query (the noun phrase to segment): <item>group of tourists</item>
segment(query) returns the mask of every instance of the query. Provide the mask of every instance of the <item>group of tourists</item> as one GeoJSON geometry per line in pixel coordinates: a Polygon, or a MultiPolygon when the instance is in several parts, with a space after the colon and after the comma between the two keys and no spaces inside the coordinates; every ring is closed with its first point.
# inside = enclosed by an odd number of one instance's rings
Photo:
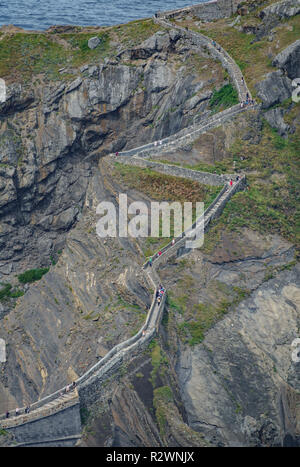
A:
{"type": "MultiPolygon", "coordinates": [[[[251,100],[248,92],[246,94],[246,100],[241,102],[241,108],[243,108],[247,106],[248,105],[254,105],[255,102],[252,98],[251,100]]],[[[244,84],[244,80],[242,77],[242,81],[244,84]]]]}
{"type": "MultiPolygon", "coordinates": [[[[229,187],[232,187],[234,182],[231,178],[229,182],[228,181],[229,187]]],[[[235,181],[236,183],[240,180],[240,176],[238,175],[237,174],[235,181]]]]}
{"type": "MultiPolygon", "coordinates": [[[[15,410],[15,416],[19,416],[21,413],[21,409],[17,407],[15,410]]],[[[30,406],[27,406],[24,411],[25,414],[28,414],[30,411],[30,406]]],[[[7,420],[10,416],[10,412],[8,411],[6,411],[6,418],[7,420]]]]}
{"type": "MultiPolygon", "coordinates": [[[[73,384],[68,385],[60,392],[60,396],[62,396],[67,393],[75,389],[76,385],[76,383],[75,381],[71,383],[73,384]]],[[[15,410],[15,416],[17,416],[21,415],[22,411],[23,410],[17,407],[15,410]]],[[[28,406],[24,408],[24,413],[27,414],[30,412],[30,406],[28,406]]],[[[10,416],[11,415],[9,411],[6,411],[6,418],[7,420],[10,416]]]]}
{"type": "Polygon", "coordinates": [[[67,393],[75,389],[76,385],[76,381],[72,382],[72,384],[68,385],[61,391],[60,396],[62,396],[67,393]]]}
{"type": "MultiPolygon", "coordinates": [[[[151,256],[148,260],[147,266],[148,266],[152,267],[153,259],[151,256]]],[[[157,255],[159,258],[162,254],[162,252],[160,249],[157,253],[157,255]]]]}
{"type": "Polygon", "coordinates": [[[160,284],[158,287],[157,291],[156,292],[156,300],[158,305],[160,305],[162,298],[165,292],[165,288],[160,284]]]}

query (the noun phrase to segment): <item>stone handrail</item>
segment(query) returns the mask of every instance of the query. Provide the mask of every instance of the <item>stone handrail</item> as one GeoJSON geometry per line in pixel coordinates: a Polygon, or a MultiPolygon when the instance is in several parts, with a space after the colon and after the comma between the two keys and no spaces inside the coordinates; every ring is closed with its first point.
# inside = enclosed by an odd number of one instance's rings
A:
{"type": "MultiPolygon", "coordinates": [[[[200,171],[192,169],[186,168],[181,167],[174,164],[170,164],[159,162],[152,160],[151,161],[140,157],[141,156],[134,156],[130,158],[125,158],[121,160],[122,164],[152,169],[157,172],[177,177],[181,177],[193,180],[206,185],[215,186],[219,186],[223,185],[231,179],[237,176],[234,174],[218,174],[200,171]]],[[[114,161],[118,162],[119,160],[117,156],[111,156],[114,161]]]]}
{"type": "MultiPolygon", "coordinates": [[[[205,230],[213,218],[215,218],[218,213],[213,211],[220,202],[224,198],[221,209],[235,193],[245,185],[246,179],[245,175],[242,175],[239,180],[230,187],[226,184],[220,192],[215,199],[205,211],[203,215],[192,224],[192,226],[187,229],[182,234],[175,238],[175,242],[171,241],[159,251],[161,252],[161,256],[157,251],[152,257],[152,261],[157,263],[159,261],[166,258],[166,253],[172,250],[178,249],[186,240],[189,233],[197,226],[198,228],[203,221],[205,230]]],[[[149,264],[149,261],[146,261],[143,265],[143,269],[147,268],[149,264]]]]}
{"type": "Polygon", "coordinates": [[[201,121],[181,130],[174,134],[160,140],[128,150],[119,152],[117,157],[131,157],[135,155],[139,155],[145,157],[157,152],[159,150],[171,149],[180,147],[180,145],[187,144],[193,142],[200,134],[218,126],[240,113],[246,111],[250,107],[242,107],[239,103],[214,115],[205,120],[205,123],[201,121]]]}
{"type": "Polygon", "coordinates": [[[68,393],[55,398],[53,401],[55,401],[55,404],[48,403],[44,404],[40,407],[33,407],[33,403],[29,413],[21,412],[18,416],[6,419],[1,422],[1,428],[4,429],[18,425],[20,425],[42,418],[44,418],[65,409],[70,407],[78,403],[78,394],[76,389],[68,393]]]}

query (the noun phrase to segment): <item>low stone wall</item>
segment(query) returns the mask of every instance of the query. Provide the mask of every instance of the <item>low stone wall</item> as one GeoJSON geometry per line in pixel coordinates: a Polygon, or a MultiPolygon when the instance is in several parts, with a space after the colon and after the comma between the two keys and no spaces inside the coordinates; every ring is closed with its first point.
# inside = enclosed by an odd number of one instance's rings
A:
{"type": "Polygon", "coordinates": [[[237,11],[237,7],[239,2],[236,0],[214,0],[207,2],[198,4],[180,9],[169,11],[166,13],[169,18],[174,18],[181,17],[187,15],[195,16],[200,19],[206,22],[215,21],[213,20],[229,17],[237,11]]]}
{"type": "Polygon", "coordinates": [[[151,143],[125,151],[121,151],[118,156],[121,157],[131,157],[135,155],[139,155],[144,157],[148,157],[156,153],[182,147],[193,142],[199,135],[221,125],[240,113],[246,111],[250,107],[242,107],[239,103],[237,105],[211,116],[203,122],[203,121],[188,127],[168,137],[164,138],[159,141],[155,141],[151,143]]]}
{"type": "MultiPolygon", "coordinates": [[[[138,156],[132,156],[134,157],[121,159],[121,163],[126,165],[137,166],[143,168],[147,168],[155,170],[157,172],[162,173],[168,175],[190,179],[206,185],[213,186],[222,186],[232,178],[236,175],[221,174],[221,175],[212,173],[197,171],[192,169],[184,168],[175,165],[156,162],[157,161],[151,161],[142,158],[138,156]]],[[[117,156],[112,160],[118,161],[117,156]]]]}
{"type": "MultiPolygon", "coordinates": [[[[115,376],[117,372],[125,362],[131,359],[145,349],[158,330],[162,318],[166,297],[165,293],[160,305],[156,304],[155,291],[160,280],[155,270],[163,257],[156,254],[153,258],[156,263],[147,272],[149,283],[154,286],[153,300],[144,325],[136,335],[116,346],[102,359],[80,378],[76,382],[78,394],[68,394],[66,402],[60,402],[61,396],[57,398],[56,394],[61,392],[61,390],[45,398],[48,402],[40,408],[26,415],[22,415],[11,420],[2,420],[1,427],[12,432],[18,445],[71,445],[76,442],[81,431],[80,408],[87,407],[95,402],[101,396],[103,385],[110,377],[115,376]],[[53,402],[48,401],[54,397],[53,402]]],[[[245,182],[245,176],[229,189],[226,185],[218,196],[205,212],[204,219],[206,229],[211,220],[217,216],[234,193],[241,188],[245,182]]],[[[185,240],[185,237],[178,237],[175,245],[169,244],[162,250],[164,261],[175,251],[179,249],[185,240]]],[[[183,172],[189,171],[178,167],[183,172]]]]}
{"type": "MultiPolygon", "coordinates": [[[[23,407],[20,416],[10,420],[3,420],[4,415],[0,416],[1,421],[0,426],[12,432],[18,445],[74,445],[81,433],[80,407],[86,407],[95,402],[101,394],[104,382],[116,373],[122,364],[146,348],[157,332],[163,313],[166,297],[165,293],[162,302],[158,307],[154,293],[152,303],[145,324],[135,336],[117,345],[102,359],[75,382],[78,392],[74,397],[69,394],[63,403],[61,393],[65,388],[54,393],[31,405],[31,413],[25,415],[23,407]]],[[[211,117],[208,122],[198,124],[188,128],[159,142],[166,149],[193,141],[199,134],[222,123],[245,109],[238,105],[211,117]]],[[[143,167],[151,167],[168,174],[176,176],[182,176],[210,185],[220,185],[226,183],[231,176],[205,173],[170,165],[149,161],[134,157],[128,163],[139,165],[143,167]]],[[[231,76],[237,87],[240,99],[244,100],[246,87],[239,82],[242,75],[236,64],[226,52],[206,37],[175,26],[186,34],[199,47],[208,47],[211,54],[220,60],[231,76]]],[[[245,177],[241,179],[230,188],[224,188],[205,212],[204,219],[204,227],[207,228],[212,219],[219,215],[228,201],[235,192],[244,187],[245,177]]],[[[169,244],[162,249],[163,256],[153,255],[154,264],[150,271],[146,271],[148,282],[156,289],[160,279],[155,270],[162,258],[166,259],[171,254],[183,247],[184,237],[177,237],[175,245],[169,244]]],[[[154,142],[132,150],[119,153],[123,156],[131,156],[139,154],[148,155],[159,150],[158,143],[154,142]]],[[[229,4],[226,0],[219,2],[210,2],[210,5],[199,5],[199,10],[225,6],[229,4]]],[[[173,27],[164,18],[155,20],[166,27],[173,27]]],[[[126,158],[121,157],[122,162],[126,164],[126,158]]]]}
{"type": "MultiPolygon", "coordinates": [[[[156,254],[151,257],[155,266],[164,262],[164,263],[168,260],[170,256],[175,255],[180,256],[185,253],[189,253],[191,250],[185,247],[186,238],[188,233],[197,226],[199,225],[199,221],[204,222],[204,231],[208,229],[211,221],[220,215],[226,204],[237,191],[243,190],[246,185],[246,177],[242,176],[239,181],[234,183],[232,187],[230,187],[226,184],[219,194],[211,204],[205,211],[202,219],[198,220],[188,229],[181,235],[175,239],[175,243],[170,242],[160,250],[162,254],[160,255],[156,254]]],[[[144,270],[149,265],[147,261],[143,266],[144,270]]]]}
{"type": "Polygon", "coordinates": [[[37,446],[46,443],[46,445],[57,445],[57,443],[53,444],[53,440],[60,440],[59,442],[61,446],[67,446],[74,445],[80,436],[81,432],[81,424],[79,399],[77,401],[69,406],[62,408],[58,411],[49,415],[42,415],[38,418],[21,421],[21,419],[18,420],[18,424],[8,427],[4,425],[4,429],[12,433],[14,436],[16,444],[24,446],[26,445],[37,446]]]}

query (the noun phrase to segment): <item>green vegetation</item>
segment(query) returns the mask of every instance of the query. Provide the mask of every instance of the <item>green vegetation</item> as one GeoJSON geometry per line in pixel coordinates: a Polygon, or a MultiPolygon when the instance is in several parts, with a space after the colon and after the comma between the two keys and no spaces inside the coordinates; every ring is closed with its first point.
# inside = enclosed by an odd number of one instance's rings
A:
{"type": "Polygon", "coordinates": [[[112,47],[109,42],[121,42],[123,46],[133,46],[141,42],[161,28],[151,20],[141,20],[109,28],[103,28],[93,32],[87,32],[81,27],[76,27],[72,33],[59,33],[54,31],[43,33],[29,32],[22,32],[3,34],[0,43],[0,75],[8,80],[11,76],[14,81],[21,79],[29,82],[35,76],[42,74],[47,80],[74,79],[74,73],[58,73],[62,67],[79,67],[86,63],[90,64],[98,62],[106,57],[113,57],[118,49],[116,46],[112,47]],[[88,48],[88,40],[96,35],[102,42],[94,49],[88,48]]]}
{"type": "Polygon", "coordinates": [[[120,42],[122,42],[123,47],[128,47],[136,45],[140,43],[145,40],[153,34],[159,30],[164,30],[161,26],[154,23],[152,19],[146,19],[144,20],[138,20],[132,21],[128,23],[116,26],[114,29],[120,42]]]}
{"type": "Polygon", "coordinates": [[[20,297],[24,295],[24,293],[22,290],[18,289],[13,289],[12,285],[8,283],[2,283],[0,284],[3,288],[0,291],[0,300],[4,300],[10,298],[16,298],[20,297]]]}
{"type": "MultiPolygon", "coordinates": [[[[240,67],[246,79],[248,85],[253,95],[255,95],[255,90],[254,85],[263,78],[265,74],[273,70],[269,56],[278,54],[282,50],[290,44],[298,39],[300,35],[300,28],[299,17],[296,16],[280,22],[280,24],[274,29],[276,40],[269,42],[266,37],[259,41],[254,40],[256,35],[246,30],[244,32],[230,25],[232,22],[232,18],[218,20],[211,23],[201,24],[201,29],[193,23],[189,27],[194,30],[210,37],[220,44],[232,57],[240,67]]],[[[258,11],[254,10],[248,14],[241,17],[241,26],[257,26],[262,24],[260,19],[256,16],[258,11]]]]}
{"type": "Polygon", "coordinates": [[[165,434],[167,423],[166,412],[168,403],[173,402],[173,394],[171,388],[168,386],[161,386],[161,387],[154,389],[153,405],[155,409],[155,413],[158,424],[160,431],[160,435],[163,437],[165,434]]]}
{"type": "Polygon", "coordinates": [[[157,379],[159,376],[163,376],[166,370],[168,363],[168,361],[162,350],[160,346],[156,340],[152,340],[150,344],[149,345],[149,349],[151,352],[151,360],[152,368],[150,381],[154,389],[156,387],[157,383],[157,379]]]}
{"type": "MultiPolygon", "coordinates": [[[[202,172],[214,173],[219,175],[221,174],[228,173],[232,174],[232,166],[231,168],[226,160],[220,161],[216,161],[214,165],[209,164],[211,165],[204,163],[206,162],[199,162],[195,165],[170,161],[162,159],[157,160],[156,158],[156,162],[166,163],[166,164],[178,166],[202,172]]],[[[196,143],[196,139],[193,143],[194,144],[196,143]]],[[[219,187],[219,192],[221,189],[221,187],[219,187]]],[[[208,205],[210,204],[208,201],[208,205]]]]}
{"type": "MultiPolygon", "coordinates": [[[[219,239],[221,231],[238,231],[245,226],[261,233],[272,233],[281,235],[295,245],[299,255],[300,247],[300,194],[299,190],[300,182],[300,161],[299,157],[300,137],[300,129],[298,125],[294,134],[290,135],[286,139],[282,137],[264,121],[259,143],[255,144],[251,141],[237,139],[231,148],[232,159],[228,158],[228,164],[236,163],[237,170],[248,170],[247,179],[249,186],[247,190],[237,193],[225,207],[220,218],[215,221],[205,236],[204,247],[206,252],[212,251],[219,239]]],[[[295,117],[298,105],[288,114],[291,120],[295,117]]]]}
{"type": "Polygon", "coordinates": [[[250,292],[246,289],[238,287],[230,287],[223,283],[218,281],[211,281],[209,287],[211,290],[211,294],[215,298],[209,303],[201,303],[195,304],[195,298],[198,294],[197,289],[192,288],[193,283],[188,283],[185,279],[181,279],[186,283],[183,288],[181,283],[177,290],[168,292],[167,304],[173,323],[176,327],[182,341],[192,346],[202,342],[206,331],[210,328],[227,313],[229,309],[233,309],[243,300],[248,297],[250,292]],[[181,289],[185,291],[184,295],[180,294],[181,289]]]}
{"type": "Polygon", "coordinates": [[[218,90],[214,90],[213,94],[210,100],[210,108],[214,110],[216,112],[218,112],[227,108],[231,107],[239,102],[237,90],[231,85],[233,84],[227,84],[222,87],[222,88],[218,90]]]}
{"type": "Polygon", "coordinates": [[[24,284],[28,283],[32,283],[41,279],[44,274],[46,274],[49,270],[49,268],[42,268],[38,269],[32,269],[25,272],[19,275],[18,276],[19,283],[20,282],[24,284]]]}
{"type": "Polygon", "coordinates": [[[201,184],[192,180],[159,173],[147,168],[143,168],[115,163],[115,168],[114,173],[115,177],[123,182],[127,187],[135,189],[144,193],[155,200],[186,202],[198,202],[201,200],[205,203],[210,204],[210,201],[220,192],[220,187],[213,187],[201,184]]]}
{"type": "MultiPolygon", "coordinates": [[[[180,202],[180,203],[189,202],[195,203],[203,200],[205,209],[215,199],[221,188],[217,186],[209,186],[187,179],[182,178],[159,173],[147,168],[143,168],[115,163],[114,170],[114,177],[127,187],[140,191],[155,200],[161,201],[180,202]]],[[[153,256],[154,252],[166,245],[174,235],[174,227],[172,214],[171,212],[170,233],[170,237],[162,237],[161,228],[162,224],[160,219],[160,237],[156,238],[152,237],[147,237],[144,242],[143,250],[146,257],[153,256]]],[[[195,208],[193,211],[193,222],[195,219],[195,208]]]]}

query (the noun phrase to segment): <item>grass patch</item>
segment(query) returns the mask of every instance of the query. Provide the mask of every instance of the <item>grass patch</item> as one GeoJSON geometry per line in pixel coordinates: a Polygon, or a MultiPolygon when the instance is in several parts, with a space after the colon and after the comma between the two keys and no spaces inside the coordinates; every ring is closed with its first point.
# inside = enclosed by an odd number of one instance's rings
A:
{"type": "MultiPolygon", "coordinates": [[[[218,20],[211,23],[201,24],[201,29],[195,25],[190,28],[212,38],[217,42],[229,53],[239,66],[244,75],[251,92],[255,95],[255,83],[263,79],[265,74],[274,70],[271,64],[272,59],[268,57],[273,57],[289,45],[298,39],[300,35],[300,28],[299,17],[296,16],[285,20],[282,20],[278,26],[274,29],[276,40],[269,42],[266,37],[259,41],[255,41],[255,35],[252,33],[240,31],[230,25],[232,18],[218,20]],[[277,49],[277,43],[281,45],[277,49]]],[[[254,11],[240,18],[243,25],[254,23],[261,24],[254,11]]]]}
{"type": "Polygon", "coordinates": [[[233,106],[239,102],[237,90],[230,84],[225,84],[222,88],[218,90],[214,90],[214,91],[209,104],[211,109],[217,112],[233,106]]]}
{"type": "Polygon", "coordinates": [[[113,57],[119,49],[116,45],[112,47],[109,43],[113,40],[121,43],[123,47],[137,45],[155,32],[162,29],[151,20],[140,20],[98,31],[86,32],[79,26],[76,32],[68,33],[52,33],[19,32],[5,35],[0,42],[0,75],[7,80],[30,82],[33,76],[43,74],[49,80],[69,80],[74,79],[74,74],[62,73],[57,72],[64,67],[79,67],[85,64],[98,63],[106,57],[113,57]],[[96,35],[102,41],[95,49],[88,48],[88,40],[96,35]]]}
{"type": "MultiPolygon", "coordinates": [[[[240,302],[248,297],[251,292],[247,289],[243,289],[239,287],[231,287],[219,281],[214,281],[210,283],[211,293],[214,297],[213,301],[206,303],[201,303],[195,304],[195,297],[193,296],[193,290],[188,286],[184,289],[187,295],[178,295],[169,291],[168,298],[168,306],[173,318],[173,322],[177,328],[180,339],[185,343],[191,346],[201,343],[205,336],[206,331],[211,328],[214,324],[225,316],[230,309],[234,309],[240,302]]],[[[194,291],[197,295],[197,290],[194,291]]]]}
{"type": "MultiPolygon", "coordinates": [[[[193,222],[196,217],[195,203],[203,200],[205,209],[213,201],[221,189],[220,187],[204,185],[191,180],[159,173],[147,168],[146,169],[122,164],[117,162],[114,166],[113,176],[122,183],[123,186],[134,189],[146,194],[153,200],[161,201],[178,202],[182,203],[187,202],[193,202],[193,222]]],[[[143,240],[143,250],[145,257],[151,256],[159,249],[166,245],[174,235],[174,229],[173,212],[171,212],[170,221],[170,235],[165,237],[162,231],[162,219],[160,219],[159,230],[159,237],[152,237],[150,236],[143,240]]],[[[150,233],[150,223],[149,221],[149,235],[150,233]]]]}
{"type": "Polygon", "coordinates": [[[22,290],[18,289],[13,289],[11,284],[7,283],[6,284],[2,283],[2,288],[0,291],[0,300],[4,300],[10,298],[18,298],[24,295],[24,293],[22,290]]]}
{"type": "Polygon", "coordinates": [[[145,40],[156,32],[160,30],[165,30],[159,25],[155,24],[152,19],[145,19],[143,20],[136,20],[122,25],[118,25],[115,29],[118,38],[124,47],[131,47],[136,45],[140,43],[145,40]]]}
{"type": "Polygon", "coordinates": [[[156,386],[157,376],[159,375],[163,375],[168,364],[168,361],[166,357],[163,353],[158,342],[154,340],[153,342],[152,340],[152,345],[150,346],[151,352],[151,359],[152,369],[151,374],[150,381],[154,389],[156,386]]]}
{"type": "Polygon", "coordinates": [[[173,394],[171,388],[168,386],[161,386],[161,387],[154,389],[153,405],[155,409],[155,413],[161,436],[163,437],[165,435],[167,423],[167,419],[166,414],[167,404],[173,402],[173,394]]]}
{"type": "Polygon", "coordinates": [[[263,234],[279,234],[296,246],[298,256],[300,251],[300,161],[299,157],[300,139],[300,129],[298,125],[294,134],[290,135],[286,139],[282,137],[264,121],[260,141],[257,145],[252,142],[236,139],[230,150],[232,159],[228,158],[228,163],[232,164],[232,160],[236,161],[237,170],[248,172],[247,179],[249,186],[247,190],[235,194],[227,204],[218,220],[213,222],[210,229],[205,235],[204,248],[208,254],[213,249],[220,237],[220,231],[239,231],[243,228],[249,228],[263,234]]]}

